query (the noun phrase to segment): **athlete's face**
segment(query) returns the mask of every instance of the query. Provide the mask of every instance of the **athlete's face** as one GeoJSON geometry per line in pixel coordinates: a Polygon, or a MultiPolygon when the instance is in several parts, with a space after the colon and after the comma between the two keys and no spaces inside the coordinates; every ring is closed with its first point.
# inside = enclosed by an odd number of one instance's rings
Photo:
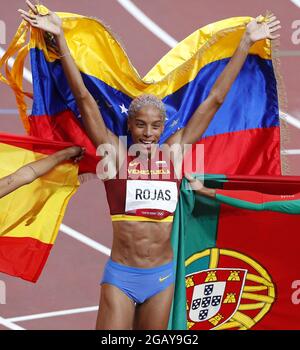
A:
{"type": "Polygon", "coordinates": [[[160,112],[156,107],[152,106],[146,106],[137,112],[135,116],[128,118],[128,128],[130,133],[132,137],[133,143],[143,145],[143,148],[148,151],[151,149],[151,144],[157,144],[164,128],[164,120],[160,112]]]}

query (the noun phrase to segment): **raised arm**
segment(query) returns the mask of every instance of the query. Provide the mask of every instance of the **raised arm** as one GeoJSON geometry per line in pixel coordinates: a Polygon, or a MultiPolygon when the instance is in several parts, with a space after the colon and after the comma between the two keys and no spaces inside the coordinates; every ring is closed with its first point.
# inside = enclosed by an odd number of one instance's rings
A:
{"type": "Polygon", "coordinates": [[[74,162],[78,162],[83,156],[84,150],[77,146],[73,146],[62,150],[55,153],[42,159],[28,164],[22,167],[10,175],[0,179],[0,198],[1,198],[17,189],[22,186],[30,183],[37,179],[38,177],[42,176],[51,170],[57,165],[63,161],[73,158],[74,162]]]}
{"type": "Polygon", "coordinates": [[[239,46],[231,59],[213,86],[208,96],[202,104],[197,109],[185,127],[170,137],[167,141],[168,144],[178,143],[182,145],[187,144],[192,144],[199,140],[207,128],[210,122],[223,103],[233,83],[238,75],[244,64],[251,46],[256,42],[267,38],[272,40],[277,38],[280,36],[276,32],[281,28],[280,23],[274,15],[269,15],[264,23],[260,21],[261,16],[252,21],[248,24],[239,46]]]}
{"type": "Polygon", "coordinates": [[[62,21],[55,13],[50,11],[48,15],[39,15],[34,5],[29,0],[25,1],[32,13],[19,9],[21,17],[34,27],[45,31],[45,32],[53,34],[59,51],[60,57],[64,72],[72,92],[76,100],[83,122],[86,132],[96,147],[101,144],[106,143],[117,144],[118,139],[106,126],[100,113],[99,108],[95,100],[89,92],[82,79],[80,72],[75,63],[72,57],[66,41],[62,27],[62,21]]]}

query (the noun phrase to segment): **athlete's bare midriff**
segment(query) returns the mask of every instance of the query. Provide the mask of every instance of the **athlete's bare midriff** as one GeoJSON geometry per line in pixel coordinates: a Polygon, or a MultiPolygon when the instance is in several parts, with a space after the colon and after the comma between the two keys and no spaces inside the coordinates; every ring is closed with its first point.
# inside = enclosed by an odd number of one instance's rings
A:
{"type": "Polygon", "coordinates": [[[170,240],[172,225],[172,223],[142,222],[118,222],[113,222],[114,235],[111,259],[121,264],[133,267],[148,268],[159,266],[167,263],[171,261],[173,257],[173,253],[170,240]]]}

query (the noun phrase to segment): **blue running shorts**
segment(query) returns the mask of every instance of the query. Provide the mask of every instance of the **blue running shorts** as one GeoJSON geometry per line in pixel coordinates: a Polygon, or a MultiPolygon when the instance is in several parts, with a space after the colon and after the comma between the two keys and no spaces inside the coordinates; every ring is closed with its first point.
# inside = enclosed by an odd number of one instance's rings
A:
{"type": "Polygon", "coordinates": [[[139,304],[159,293],[171,285],[175,280],[175,266],[174,261],[154,268],[141,268],[126,266],[113,261],[109,259],[105,267],[104,273],[101,284],[110,284],[118,288],[122,291],[132,300],[137,304],[139,304]]]}

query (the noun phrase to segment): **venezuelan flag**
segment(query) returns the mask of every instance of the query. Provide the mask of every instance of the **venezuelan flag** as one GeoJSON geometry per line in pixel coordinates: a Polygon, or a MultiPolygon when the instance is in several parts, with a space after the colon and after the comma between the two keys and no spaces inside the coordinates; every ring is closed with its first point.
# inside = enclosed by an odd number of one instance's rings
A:
{"type": "MultiPolygon", "coordinates": [[[[69,162],[63,162],[50,172],[31,183],[22,187],[0,199],[0,271],[32,282],[36,282],[41,273],[56,238],[68,202],[79,186],[77,177],[78,167],[69,162]]],[[[40,159],[71,145],[65,143],[41,140],[33,137],[24,137],[4,134],[0,134],[0,178],[7,176],[26,164],[40,159]]]]}
{"type": "MultiPolygon", "coordinates": [[[[198,106],[208,95],[214,83],[236,50],[250,17],[237,17],[210,24],[196,31],[180,43],[168,53],[142,78],[132,64],[121,45],[108,28],[96,19],[68,13],[57,13],[63,20],[63,28],[69,48],[82,76],[86,86],[97,102],[107,127],[117,135],[126,135],[127,110],[132,99],[143,93],[155,94],[165,103],[167,111],[165,130],[161,138],[161,143],[179,129],[184,127],[198,106]]],[[[205,145],[205,173],[281,175],[280,147],[279,96],[270,40],[257,42],[252,48],[245,64],[225,101],[199,142],[205,145]]],[[[66,80],[59,58],[52,48],[46,45],[42,32],[32,28],[29,44],[23,45],[28,28],[23,21],[14,40],[2,60],[2,65],[7,65],[7,61],[12,54],[17,54],[18,59],[7,81],[15,90],[24,124],[29,134],[50,140],[69,141],[87,147],[87,153],[94,154],[95,150],[84,130],[76,103],[66,80]],[[20,69],[28,52],[30,53],[33,81],[33,101],[32,114],[27,117],[21,85],[20,69]]],[[[95,163],[88,165],[81,165],[80,172],[95,171],[95,163]]],[[[40,11],[48,12],[46,8],[39,7],[40,11]]]]}
{"type": "Polygon", "coordinates": [[[206,175],[204,185],[216,189],[216,200],[197,195],[188,187],[186,178],[182,183],[180,199],[173,224],[172,241],[177,263],[175,296],[169,325],[171,329],[209,330],[243,330],[247,329],[262,330],[300,329],[300,318],[297,291],[292,289],[293,284],[299,280],[299,248],[300,202],[299,198],[300,186],[300,177],[266,176],[240,176],[206,175]]]}

